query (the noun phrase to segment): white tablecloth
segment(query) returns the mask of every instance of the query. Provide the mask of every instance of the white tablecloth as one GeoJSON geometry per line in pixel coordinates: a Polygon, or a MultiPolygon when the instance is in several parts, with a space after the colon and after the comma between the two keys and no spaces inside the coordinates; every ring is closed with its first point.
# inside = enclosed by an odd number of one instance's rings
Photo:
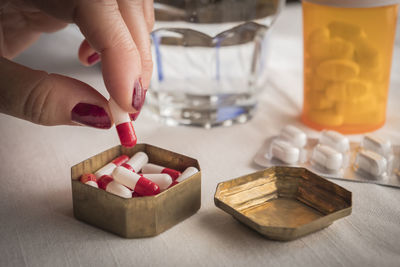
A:
{"type": "MultiPolygon", "coordinates": [[[[336,222],[326,229],[291,242],[278,242],[267,240],[214,206],[213,197],[217,183],[258,170],[251,160],[266,137],[277,133],[281,127],[289,123],[297,125],[313,136],[317,133],[302,125],[299,120],[302,103],[302,61],[301,12],[300,5],[286,7],[274,28],[271,38],[271,75],[265,91],[260,99],[259,109],[254,119],[245,124],[208,130],[188,127],[169,127],[155,121],[145,112],[135,125],[139,141],[149,143],[197,158],[202,168],[202,206],[197,214],[156,237],[143,239],[124,239],[76,220],[73,216],[70,179],[70,167],[79,162],[117,144],[118,140],[114,129],[104,131],[82,127],[43,127],[0,114],[0,167],[1,171],[0,202],[0,266],[221,266],[400,266],[400,190],[378,185],[337,181],[333,181],[353,192],[353,214],[336,222]]],[[[101,75],[97,67],[89,68],[81,67],[77,59],[77,50],[82,37],[75,27],[70,27],[58,33],[44,36],[34,45],[15,60],[31,67],[78,78],[105,93],[101,75]]],[[[387,124],[376,133],[391,139],[393,143],[400,144],[400,46],[398,42],[393,59],[393,68],[387,124]]]]}

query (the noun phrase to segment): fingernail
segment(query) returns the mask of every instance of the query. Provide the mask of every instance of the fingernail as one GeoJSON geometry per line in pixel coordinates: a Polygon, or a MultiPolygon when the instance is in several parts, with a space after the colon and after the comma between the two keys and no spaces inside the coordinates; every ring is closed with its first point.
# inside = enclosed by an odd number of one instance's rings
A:
{"type": "Polygon", "coordinates": [[[145,96],[145,91],[142,86],[141,81],[140,79],[139,79],[135,81],[132,99],[132,107],[138,111],[142,108],[144,102],[145,96]]]}
{"type": "Polygon", "coordinates": [[[96,52],[95,52],[87,58],[87,61],[89,65],[92,65],[100,60],[100,55],[96,52]]]}
{"type": "Polygon", "coordinates": [[[136,113],[133,113],[129,114],[131,120],[134,121],[137,119],[140,113],[140,111],[136,113]]]}
{"type": "Polygon", "coordinates": [[[72,121],[80,124],[97,128],[106,129],[111,128],[111,121],[105,109],[96,105],[85,103],[79,103],[71,110],[71,119],[72,121]]]}
{"type": "MultiPolygon", "coordinates": [[[[138,112],[134,113],[130,113],[129,115],[131,119],[131,120],[135,121],[138,117],[141,111],[141,108],[138,112]]],[[[144,90],[142,102],[142,107],[145,101],[147,90],[144,90]]]]}

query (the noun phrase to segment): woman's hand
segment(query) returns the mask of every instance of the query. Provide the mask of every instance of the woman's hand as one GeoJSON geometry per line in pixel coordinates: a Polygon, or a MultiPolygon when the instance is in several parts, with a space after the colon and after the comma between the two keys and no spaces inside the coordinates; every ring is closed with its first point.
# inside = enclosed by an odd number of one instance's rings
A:
{"type": "Polygon", "coordinates": [[[85,65],[91,65],[101,59],[103,76],[106,87],[113,99],[125,110],[130,113],[138,113],[143,104],[145,92],[149,86],[152,68],[149,33],[154,25],[153,0],[0,0],[0,67],[0,112],[45,125],[72,124],[83,124],[100,128],[107,128],[111,127],[107,100],[93,88],[86,84],[71,78],[55,74],[48,74],[42,71],[34,70],[25,67],[8,60],[22,51],[35,41],[42,32],[52,32],[63,28],[69,23],[76,23],[86,39],[81,45],[79,52],[79,59],[85,65]]]}

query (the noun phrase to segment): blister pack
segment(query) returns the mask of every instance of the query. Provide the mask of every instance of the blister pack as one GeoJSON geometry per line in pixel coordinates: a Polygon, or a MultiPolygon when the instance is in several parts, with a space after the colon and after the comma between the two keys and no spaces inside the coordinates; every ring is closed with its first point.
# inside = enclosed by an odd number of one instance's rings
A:
{"type": "Polygon", "coordinates": [[[279,135],[268,138],[257,153],[254,159],[255,163],[263,167],[278,166],[294,166],[305,167],[318,174],[325,177],[339,179],[371,183],[400,187],[400,145],[391,145],[391,142],[374,135],[365,135],[360,142],[350,142],[347,137],[337,132],[329,130],[322,131],[318,139],[314,138],[308,138],[304,132],[293,125],[288,125],[281,130],[279,135]]]}

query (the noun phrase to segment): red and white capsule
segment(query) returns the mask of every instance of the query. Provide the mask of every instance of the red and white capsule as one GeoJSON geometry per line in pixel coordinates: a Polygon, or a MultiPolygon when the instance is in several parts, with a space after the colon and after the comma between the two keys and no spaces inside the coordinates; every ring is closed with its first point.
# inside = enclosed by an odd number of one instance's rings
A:
{"type": "Polygon", "coordinates": [[[107,175],[103,175],[98,181],[99,187],[104,190],[108,192],[124,198],[132,198],[132,192],[126,187],[114,181],[112,177],[107,175]]]}
{"type": "Polygon", "coordinates": [[[129,160],[129,157],[126,155],[121,155],[95,172],[95,175],[98,179],[104,175],[111,175],[115,168],[123,164],[129,160]]]}
{"type": "Polygon", "coordinates": [[[145,174],[150,174],[163,173],[167,174],[171,176],[173,180],[177,179],[181,174],[179,171],[161,166],[155,164],[149,163],[142,167],[142,173],[145,174]]]}
{"type": "Polygon", "coordinates": [[[144,165],[148,163],[149,159],[146,153],[142,152],[138,152],[130,158],[126,163],[122,164],[122,166],[132,171],[137,173],[141,170],[144,165]]]}
{"type": "Polygon", "coordinates": [[[155,183],[159,186],[161,192],[162,191],[163,191],[170,187],[170,186],[173,182],[173,180],[170,175],[163,173],[159,174],[146,174],[142,175],[142,176],[155,183]]]}
{"type": "Polygon", "coordinates": [[[177,182],[181,182],[186,179],[198,172],[200,171],[197,168],[193,167],[189,167],[187,168],[186,168],[184,172],[176,179],[177,182]]]}
{"type": "Polygon", "coordinates": [[[116,128],[121,144],[122,145],[126,147],[131,147],[135,146],[137,142],[137,138],[135,134],[134,130],[129,114],[121,109],[117,103],[111,98],[110,98],[109,102],[109,106],[116,128]]]}
{"type": "Polygon", "coordinates": [[[85,184],[89,185],[93,187],[98,188],[97,179],[95,175],[93,174],[83,174],[80,179],[81,182],[85,184]]]}
{"type": "Polygon", "coordinates": [[[119,183],[131,189],[136,192],[140,195],[145,196],[150,196],[158,194],[161,191],[158,185],[148,179],[121,166],[115,169],[112,175],[115,180],[119,183]]]}

